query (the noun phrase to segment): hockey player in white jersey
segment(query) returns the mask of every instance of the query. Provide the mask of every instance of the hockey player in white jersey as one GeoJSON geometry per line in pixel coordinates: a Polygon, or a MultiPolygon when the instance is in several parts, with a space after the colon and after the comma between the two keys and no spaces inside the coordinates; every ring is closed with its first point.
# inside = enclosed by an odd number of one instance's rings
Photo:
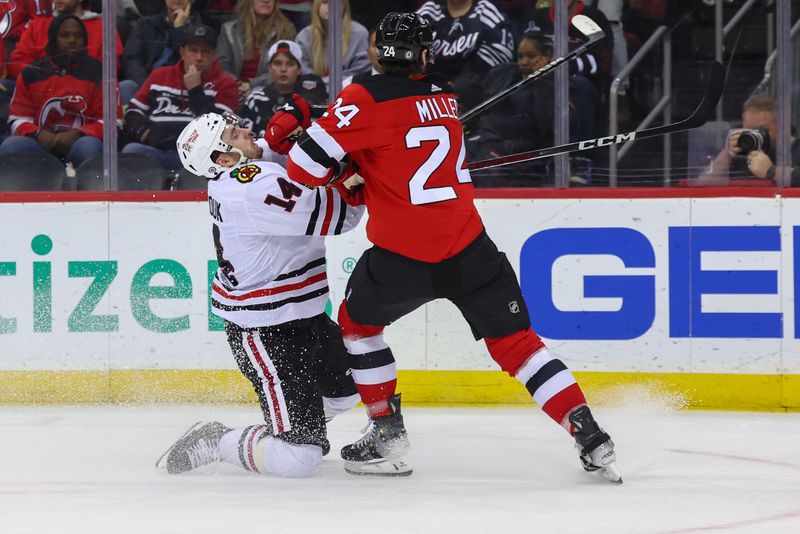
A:
{"type": "Polygon", "coordinates": [[[351,408],[360,400],[349,370],[346,353],[338,326],[323,312],[329,294],[325,260],[325,236],[333,236],[352,229],[362,217],[364,206],[355,206],[348,189],[311,189],[289,181],[282,166],[266,160],[265,154],[272,154],[264,141],[254,141],[249,129],[239,127],[236,115],[205,114],[189,123],[176,142],[184,168],[209,178],[208,199],[213,236],[219,267],[212,284],[212,311],[224,319],[228,341],[240,370],[254,385],[264,416],[264,423],[233,430],[217,422],[195,424],[158,461],[171,473],[180,473],[221,460],[251,471],[289,477],[310,476],[330,448],[326,433],[326,419],[351,408]]]}

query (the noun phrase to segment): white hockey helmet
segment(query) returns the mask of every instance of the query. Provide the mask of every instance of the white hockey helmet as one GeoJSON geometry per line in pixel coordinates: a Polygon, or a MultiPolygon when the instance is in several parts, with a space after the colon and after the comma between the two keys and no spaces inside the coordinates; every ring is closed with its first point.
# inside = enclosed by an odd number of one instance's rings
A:
{"type": "Polygon", "coordinates": [[[215,113],[207,113],[189,122],[177,139],[176,144],[179,157],[184,168],[197,175],[209,178],[214,178],[227,169],[217,164],[211,156],[216,152],[237,152],[240,157],[238,164],[246,160],[242,151],[222,141],[221,137],[226,125],[238,125],[240,120],[236,115],[229,113],[221,114],[215,113]]]}

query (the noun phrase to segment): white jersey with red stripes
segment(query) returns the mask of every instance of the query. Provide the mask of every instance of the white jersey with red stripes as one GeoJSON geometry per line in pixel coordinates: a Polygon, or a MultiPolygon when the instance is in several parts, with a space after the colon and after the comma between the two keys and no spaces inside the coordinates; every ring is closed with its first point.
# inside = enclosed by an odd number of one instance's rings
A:
{"type": "Polygon", "coordinates": [[[325,237],[351,230],[359,221],[364,211],[364,206],[348,206],[334,188],[310,188],[288,180],[284,167],[267,161],[251,161],[234,168],[209,181],[208,194],[209,210],[213,225],[212,229],[219,267],[212,284],[212,308],[215,314],[244,328],[250,328],[274,325],[323,313],[329,292],[325,264],[325,237]]]}

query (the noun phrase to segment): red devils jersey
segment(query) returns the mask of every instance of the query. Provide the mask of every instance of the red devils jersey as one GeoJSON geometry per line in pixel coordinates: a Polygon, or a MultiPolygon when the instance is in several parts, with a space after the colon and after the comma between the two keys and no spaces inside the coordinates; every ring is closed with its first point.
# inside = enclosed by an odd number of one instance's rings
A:
{"type": "Polygon", "coordinates": [[[290,152],[287,167],[290,179],[309,185],[325,184],[333,174],[332,168],[348,154],[364,180],[365,201],[369,211],[367,234],[373,244],[407,257],[428,262],[439,262],[460,252],[480,234],[483,225],[473,203],[474,190],[466,164],[462,124],[458,119],[456,97],[426,76],[414,79],[376,74],[360,83],[353,83],[343,90],[324,116],[304,133],[290,152]]]}
{"type": "Polygon", "coordinates": [[[47,58],[39,60],[27,67],[17,79],[16,88],[9,107],[9,118],[12,134],[26,136],[40,130],[60,131],[77,129],[85,134],[102,139],[103,133],[102,65],[97,60],[81,54],[66,70],[55,65],[47,58]]]}
{"type": "Polygon", "coordinates": [[[17,39],[24,30],[27,22],[34,17],[52,15],[53,2],[48,0],[0,0],[0,35],[4,39],[17,39]]]}

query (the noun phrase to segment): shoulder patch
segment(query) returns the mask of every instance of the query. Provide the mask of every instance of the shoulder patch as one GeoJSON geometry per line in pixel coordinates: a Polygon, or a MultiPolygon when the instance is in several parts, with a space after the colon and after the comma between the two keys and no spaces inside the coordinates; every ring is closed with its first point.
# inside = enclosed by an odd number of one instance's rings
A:
{"type": "Polygon", "coordinates": [[[231,176],[241,183],[247,183],[252,182],[256,175],[257,175],[261,172],[261,168],[252,164],[248,164],[243,166],[236,168],[231,171],[231,176]]]}

